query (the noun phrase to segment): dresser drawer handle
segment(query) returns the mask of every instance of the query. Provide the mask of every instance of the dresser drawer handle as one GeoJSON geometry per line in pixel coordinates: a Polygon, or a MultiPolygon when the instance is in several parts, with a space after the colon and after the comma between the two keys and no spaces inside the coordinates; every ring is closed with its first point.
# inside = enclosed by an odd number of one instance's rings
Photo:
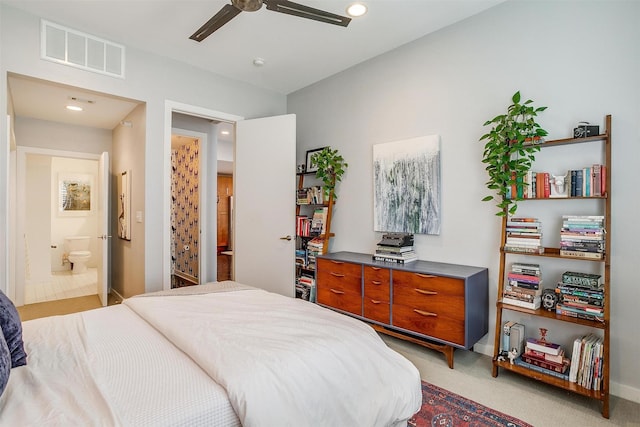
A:
{"type": "Polygon", "coordinates": [[[330,272],[331,275],[335,277],[346,277],[344,276],[346,275],[337,273],[331,272],[330,272]]]}
{"type": "Polygon", "coordinates": [[[425,316],[437,317],[437,314],[435,313],[425,311],[417,309],[412,310],[418,314],[425,316]]]}
{"type": "Polygon", "coordinates": [[[374,285],[381,285],[382,282],[380,281],[372,281],[370,282],[374,285]]]}
{"type": "Polygon", "coordinates": [[[382,301],[376,300],[371,299],[370,302],[374,304],[380,304],[381,302],[382,301]]]}
{"type": "Polygon", "coordinates": [[[332,263],[337,264],[344,264],[344,262],[340,261],[331,260],[332,263]]]}
{"type": "Polygon", "coordinates": [[[338,295],[344,294],[344,291],[337,290],[332,288],[331,290],[330,288],[330,291],[336,294],[340,294],[338,295]]]}
{"type": "Polygon", "coordinates": [[[369,267],[373,270],[378,271],[382,269],[383,268],[377,267],[370,266],[372,267],[369,267]]]}
{"type": "Polygon", "coordinates": [[[425,295],[437,295],[437,292],[433,291],[429,291],[420,289],[419,288],[415,288],[414,290],[419,293],[425,295]]]}
{"type": "Polygon", "coordinates": [[[435,278],[438,276],[432,275],[428,275],[417,273],[416,272],[416,276],[423,278],[435,278]]]}

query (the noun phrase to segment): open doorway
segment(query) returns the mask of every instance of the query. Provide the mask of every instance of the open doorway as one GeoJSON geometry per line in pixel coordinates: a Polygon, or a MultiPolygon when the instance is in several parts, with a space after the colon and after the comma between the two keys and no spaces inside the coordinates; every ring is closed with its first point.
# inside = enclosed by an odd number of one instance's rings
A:
{"type": "MultiPolygon", "coordinates": [[[[199,187],[199,224],[198,239],[199,245],[198,249],[199,269],[198,283],[201,284],[218,280],[218,230],[218,173],[233,176],[234,158],[235,122],[243,119],[242,117],[175,102],[167,101],[165,111],[166,118],[165,137],[165,152],[170,154],[174,135],[196,136],[202,139],[199,150],[200,168],[198,172],[199,187]]],[[[166,178],[165,193],[165,222],[164,249],[165,255],[163,289],[171,289],[174,270],[172,269],[174,246],[172,239],[173,197],[171,190],[171,184],[173,169],[171,155],[167,155],[165,167],[166,178]]],[[[233,277],[233,261],[231,255],[225,255],[230,262],[222,268],[228,268],[229,277],[233,277]]],[[[228,242],[232,242],[233,234],[231,229],[228,242]]],[[[232,249],[225,245],[225,249],[232,249]]]]}
{"type": "Polygon", "coordinates": [[[233,216],[232,212],[234,127],[232,123],[178,113],[172,113],[170,189],[170,198],[169,202],[170,220],[171,288],[204,283],[217,280],[227,280],[232,278],[232,232],[233,216]]]}
{"type": "Polygon", "coordinates": [[[30,197],[23,198],[25,210],[23,226],[24,248],[24,271],[20,272],[24,279],[24,304],[31,304],[97,294],[97,242],[98,218],[96,208],[98,187],[96,183],[99,169],[98,161],[93,159],[61,157],[47,154],[26,153],[25,162],[24,181],[18,183],[30,197]]]}

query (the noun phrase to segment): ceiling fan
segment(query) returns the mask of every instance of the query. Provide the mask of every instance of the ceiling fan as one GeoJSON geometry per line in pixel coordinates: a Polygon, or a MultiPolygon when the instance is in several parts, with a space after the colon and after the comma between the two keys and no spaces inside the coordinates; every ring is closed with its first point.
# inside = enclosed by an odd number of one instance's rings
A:
{"type": "Polygon", "coordinates": [[[231,0],[231,4],[226,5],[190,37],[190,39],[200,42],[224,25],[237,15],[242,11],[249,12],[258,11],[264,3],[268,10],[279,12],[322,22],[347,27],[352,18],[350,18],[328,12],[299,4],[286,0],[231,0]]]}

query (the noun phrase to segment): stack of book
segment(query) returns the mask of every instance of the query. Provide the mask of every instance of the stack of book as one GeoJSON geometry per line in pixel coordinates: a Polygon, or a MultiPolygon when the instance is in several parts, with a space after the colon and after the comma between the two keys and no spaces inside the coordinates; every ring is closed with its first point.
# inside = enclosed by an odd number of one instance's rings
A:
{"type": "Polygon", "coordinates": [[[401,264],[409,263],[417,260],[418,258],[417,254],[414,250],[413,244],[414,240],[411,234],[390,233],[383,236],[383,238],[377,245],[375,254],[373,256],[373,260],[379,261],[390,262],[401,264]]]}
{"type": "Polygon", "coordinates": [[[603,259],[604,255],[605,241],[604,216],[598,215],[589,216],[585,215],[563,215],[563,219],[561,231],[560,251],[560,255],[567,256],[594,259],[603,259]]]}
{"type": "Polygon", "coordinates": [[[303,299],[307,300],[311,302],[315,302],[316,289],[315,278],[303,275],[298,278],[296,285],[296,291],[297,297],[303,299]]]}
{"type": "Polygon", "coordinates": [[[601,385],[603,373],[603,369],[604,347],[602,338],[592,334],[589,334],[582,337],[576,338],[573,345],[572,361],[568,380],[588,389],[601,390],[601,385]]]}
{"type": "Polygon", "coordinates": [[[529,253],[543,253],[544,249],[541,242],[542,238],[542,233],[541,224],[536,218],[520,217],[512,217],[507,220],[505,232],[506,232],[506,240],[504,248],[505,251],[529,253]]]}
{"type": "Polygon", "coordinates": [[[314,237],[314,238],[307,242],[307,264],[308,268],[313,269],[315,268],[316,260],[317,255],[321,255],[323,253],[323,249],[324,243],[322,238],[318,237],[314,237]]]}
{"type": "Polygon", "coordinates": [[[562,274],[562,282],[557,284],[556,291],[559,295],[558,302],[556,306],[556,314],[592,320],[604,320],[604,303],[605,299],[602,279],[602,275],[568,271],[562,274]]]}
{"type": "Polygon", "coordinates": [[[324,192],[322,186],[313,186],[310,187],[298,189],[296,193],[297,197],[296,201],[298,205],[319,204],[324,204],[324,192]]]}
{"type": "Polygon", "coordinates": [[[321,208],[315,209],[311,221],[310,229],[311,233],[319,235],[324,234],[326,226],[326,222],[328,214],[328,207],[321,208]]]}
{"type": "Polygon", "coordinates": [[[535,310],[541,307],[542,282],[539,264],[521,263],[515,263],[511,265],[511,270],[507,275],[507,281],[504,287],[502,302],[508,304],[535,310]]]}
{"type": "Polygon", "coordinates": [[[564,349],[558,344],[534,338],[527,338],[525,345],[525,350],[521,357],[515,361],[518,365],[567,380],[569,379],[569,367],[571,364],[570,360],[564,356],[564,349]]]}

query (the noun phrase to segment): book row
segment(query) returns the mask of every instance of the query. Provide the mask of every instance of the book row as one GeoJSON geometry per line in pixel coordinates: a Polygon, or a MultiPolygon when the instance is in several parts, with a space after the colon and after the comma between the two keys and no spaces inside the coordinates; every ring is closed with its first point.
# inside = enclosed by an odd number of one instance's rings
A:
{"type": "Polygon", "coordinates": [[[516,176],[515,172],[512,174],[511,185],[507,187],[507,191],[506,198],[511,199],[544,198],[583,197],[601,197],[606,195],[606,165],[595,164],[580,169],[570,170],[563,175],[554,175],[547,172],[537,172],[529,170],[525,176],[521,178],[516,176]]]}

